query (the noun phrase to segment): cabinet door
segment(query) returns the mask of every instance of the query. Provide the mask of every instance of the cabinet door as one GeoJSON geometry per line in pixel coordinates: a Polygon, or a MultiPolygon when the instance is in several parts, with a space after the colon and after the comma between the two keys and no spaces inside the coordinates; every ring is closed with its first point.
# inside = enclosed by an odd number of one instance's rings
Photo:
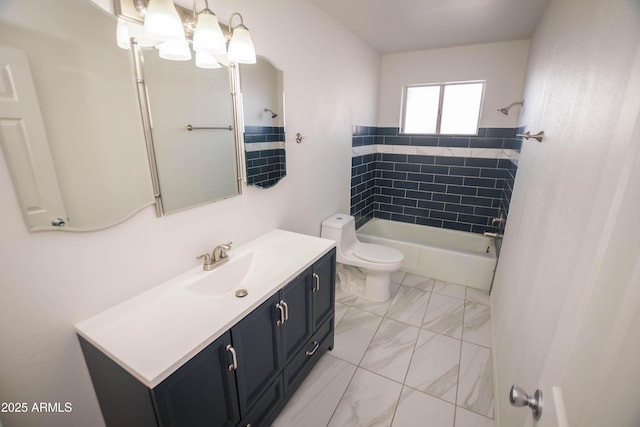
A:
{"type": "Polygon", "coordinates": [[[313,332],[312,325],[312,271],[310,267],[304,272],[289,283],[281,292],[281,298],[285,305],[288,316],[287,320],[282,325],[282,334],[284,361],[286,365],[299,351],[304,346],[311,336],[313,332]]]}
{"type": "Polygon", "coordinates": [[[282,370],[281,335],[280,327],[276,322],[280,318],[279,311],[276,307],[280,300],[278,293],[270,298],[241,321],[231,328],[231,332],[233,344],[237,355],[237,364],[236,377],[240,410],[242,416],[245,416],[252,407],[282,370]]]}
{"type": "Polygon", "coordinates": [[[335,297],[335,274],[336,276],[335,264],[336,260],[335,249],[324,256],[313,265],[313,330],[315,330],[327,319],[331,316],[334,311],[335,297]]]}
{"type": "Polygon", "coordinates": [[[231,342],[230,332],[228,332],[207,347],[152,390],[152,394],[157,409],[160,425],[164,427],[235,426],[240,419],[239,414],[234,372],[229,369],[231,358],[226,348],[231,342]]]}

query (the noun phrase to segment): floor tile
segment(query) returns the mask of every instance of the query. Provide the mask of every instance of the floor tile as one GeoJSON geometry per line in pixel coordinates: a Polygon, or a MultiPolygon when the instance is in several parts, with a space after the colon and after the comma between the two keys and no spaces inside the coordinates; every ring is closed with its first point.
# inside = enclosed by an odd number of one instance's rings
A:
{"type": "Polygon", "coordinates": [[[446,402],[405,386],[402,391],[401,397],[393,420],[392,427],[414,427],[418,426],[439,427],[453,427],[455,406],[446,402]]]}
{"type": "Polygon", "coordinates": [[[460,349],[461,341],[422,329],[420,333],[406,379],[405,384],[436,397],[455,403],[458,377],[460,349]]]}
{"type": "Polygon", "coordinates": [[[490,304],[490,297],[489,292],[473,288],[466,288],[466,300],[476,303],[483,304],[489,306],[490,304]]]}
{"type": "Polygon", "coordinates": [[[494,408],[493,385],[493,378],[491,354],[489,349],[471,343],[463,342],[460,360],[460,375],[457,399],[457,405],[488,417],[493,418],[494,408]]]}
{"type": "Polygon", "coordinates": [[[417,289],[405,286],[401,286],[394,298],[386,314],[387,317],[416,326],[421,326],[426,309],[430,293],[417,289]]]}
{"type": "Polygon", "coordinates": [[[294,426],[317,427],[326,427],[332,415],[356,370],[356,366],[333,356],[328,352],[323,355],[274,422],[272,427],[289,427],[294,426]]]}
{"type": "Polygon", "coordinates": [[[402,271],[396,271],[391,274],[391,282],[394,283],[400,284],[403,280],[407,273],[406,273],[402,271]]]}
{"type": "Polygon", "coordinates": [[[357,298],[357,297],[353,295],[343,291],[341,287],[340,286],[340,282],[338,278],[336,280],[336,287],[335,291],[336,297],[336,302],[339,302],[346,305],[351,305],[357,298]]]}
{"type": "Polygon", "coordinates": [[[475,303],[467,300],[465,303],[464,313],[463,340],[469,342],[491,348],[491,336],[490,313],[490,308],[486,305],[475,303]]]}
{"type": "Polygon", "coordinates": [[[428,305],[422,327],[431,331],[453,337],[458,339],[462,338],[463,317],[464,309],[464,301],[459,299],[437,294],[432,294],[428,305]]]}
{"type": "Polygon", "coordinates": [[[402,283],[403,285],[423,290],[424,291],[431,291],[435,280],[433,279],[415,275],[407,273],[402,283]]]}
{"type": "Polygon", "coordinates": [[[351,306],[344,304],[336,302],[335,305],[335,323],[333,323],[337,326],[351,306]]]}
{"type": "Polygon", "coordinates": [[[363,310],[371,312],[380,315],[384,315],[388,309],[395,295],[400,287],[400,285],[396,283],[390,283],[390,297],[388,301],[384,302],[373,302],[360,297],[355,300],[352,305],[353,306],[363,310]]]}
{"type": "Polygon", "coordinates": [[[439,294],[461,299],[465,299],[466,290],[464,286],[452,283],[439,280],[435,280],[433,287],[433,293],[439,294]]]}
{"type": "Polygon", "coordinates": [[[404,381],[418,336],[419,328],[415,327],[390,319],[384,319],[381,324],[364,356],[360,365],[365,368],[378,374],[402,383],[404,381]]]}
{"type": "Polygon", "coordinates": [[[464,409],[465,408],[457,407],[456,410],[455,423],[455,427],[494,427],[494,421],[491,419],[474,413],[464,409]]]}
{"type": "Polygon", "coordinates": [[[375,374],[360,368],[356,372],[329,423],[329,427],[353,427],[360,426],[365,427],[390,426],[402,388],[401,384],[375,374]]]}
{"type": "Polygon", "coordinates": [[[362,358],[372,339],[383,317],[352,307],[351,306],[338,325],[335,330],[333,355],[351,363],[358,364],[362,358]]]}

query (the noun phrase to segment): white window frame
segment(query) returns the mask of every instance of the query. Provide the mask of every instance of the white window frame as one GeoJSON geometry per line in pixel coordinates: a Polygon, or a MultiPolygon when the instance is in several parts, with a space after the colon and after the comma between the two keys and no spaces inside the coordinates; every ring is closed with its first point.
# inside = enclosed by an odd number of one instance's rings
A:
{"type": "Polygon", "coordinates": [[[405,85],[403,88],[402,105],[400,121],[400,134],[411,135],[478,135],[480,119],[482,115],[486,85],[486,80],[473,80],[471,81],[445,82],[443,83],[417,84],[405,85]],[[476,123],[476,129],[475,133],[465,134],[441,134],[442,111],[444,96],[444,90],[446,86],[464,85],[482,83],[482,91],[480,99],[480,106],[476,123]],[[437,120],[435,133],[408,133],[404,131],[407,103],[407,93],[409,88],[424,87],[434,87],[436,86],[440,87],[437,120]]]}

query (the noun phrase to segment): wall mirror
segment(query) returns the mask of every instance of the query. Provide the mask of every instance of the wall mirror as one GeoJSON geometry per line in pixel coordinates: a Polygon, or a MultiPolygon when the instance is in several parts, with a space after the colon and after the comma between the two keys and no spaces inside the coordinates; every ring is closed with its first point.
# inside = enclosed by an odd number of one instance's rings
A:
{"type": "Polygon", "coordinates": [[[156,48],[143,48],[144,78],[148,96],[152,133],[163,212],[171,213],[234,196],[239,194],[236,170],[236,151],[235,126],[230,74],[233,68],[204,69],[196,67],[193,61],[170,61],[159,58],[156,48]]]}
{"type": "Polygon", "coordinates": [[[84,231],[100,229],[119,223],[154,201],[135,87],[131,77],[131,53],[116,47],[114,32],[117,19],[88,2],[71,0],[46,1],[32,0],[2,0],[0,19],[0,45],[23,53],[26,67],[14,66],[3,57],[0,66],[0,104],[6,107],[0,115],[0,143],[29,231],[46,230],[84,231]],[[4,101],[26,99],[21,94],[23,83],[31,86],[35,104],[23,109],[19,118],[4,101]]]}
{"type": "Polygon", "coordinates": [[[246,183],[260,188],[269,188],[278,183],[286,174],[286,169],[283,72],[275,67],[267,58],[257,57],[257,64],[247,65],[240,65],[240,86],[242,93],[242,108],[244,123],[245,177],[246,183]]]}

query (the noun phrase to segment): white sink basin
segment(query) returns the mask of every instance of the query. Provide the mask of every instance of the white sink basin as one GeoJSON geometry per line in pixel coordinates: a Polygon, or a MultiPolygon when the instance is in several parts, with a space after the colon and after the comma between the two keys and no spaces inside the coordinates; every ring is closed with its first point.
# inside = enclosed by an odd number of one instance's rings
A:
{"type": "Polygon", "coordinates": [[[272,278],[284,270],[291,261],[287,258],[264,251],[253,251],[235,256],[231,252],[229,261],[209,272],[204,273],[204,277],[187,287],[188,291],[203,295],[215,297],[227,295],[235,295],[235,291],[239,289],[246,289],[250,294],[264,286],[272,284],[272,278]]]}

